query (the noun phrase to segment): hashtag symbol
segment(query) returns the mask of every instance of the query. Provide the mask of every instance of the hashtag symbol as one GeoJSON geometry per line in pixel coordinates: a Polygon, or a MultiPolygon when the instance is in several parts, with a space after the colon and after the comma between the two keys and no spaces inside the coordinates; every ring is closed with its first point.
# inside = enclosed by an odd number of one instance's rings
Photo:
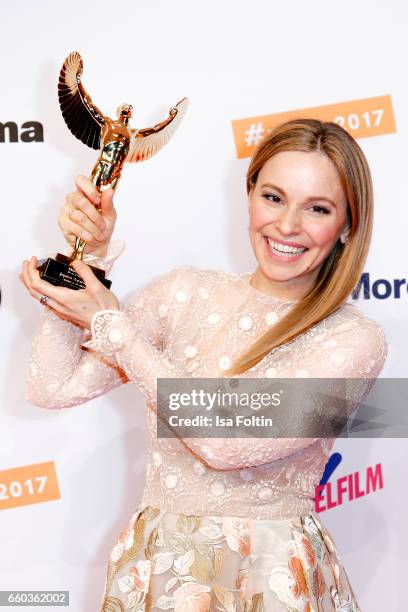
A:
{"type": "Polygon", "coordinates": [[[251,146],[258,145],[262,137],[264,130],[263,123],[256,123],[258,124],[253,123],[245,133],[246,137],[244,140],[247,146],[251,146]]]}

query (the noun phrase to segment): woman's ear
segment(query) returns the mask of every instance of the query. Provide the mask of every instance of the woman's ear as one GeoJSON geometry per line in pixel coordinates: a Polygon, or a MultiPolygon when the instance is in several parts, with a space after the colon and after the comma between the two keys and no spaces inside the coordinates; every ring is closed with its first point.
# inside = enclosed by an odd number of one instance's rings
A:
{"type": "Polygon", "coordinates": [[[347,225],[342,232],[340,236],[340,241],[344,244],[347,242],[350,231],[350,228],[348,224],[347,225]]]}

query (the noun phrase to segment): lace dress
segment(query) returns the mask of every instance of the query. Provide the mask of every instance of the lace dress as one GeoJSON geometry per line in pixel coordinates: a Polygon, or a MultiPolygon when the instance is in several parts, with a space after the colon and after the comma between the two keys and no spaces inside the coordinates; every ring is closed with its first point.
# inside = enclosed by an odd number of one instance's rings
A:
{"type": "MultiPolygon", "coordinates": [[[[310,438],[250,439],[156,438],[156,386],[158,377],[221,377],[232,361],[278,320],[296,300],[284,300],[264,294],[249,284],[251,273],[235,274],[183,265],[172,269],[135,292],[121,311],[100,311],[94,316],[90,330],[84,331],[45,306],[33,342],[28,372],[26,399],[41,407],[56,409],[81,404],[129,381],[145,395],[148,439],[148,463],[142,500],[111,551],[100,609],[105,612],[154,610],[240,612],[282,611],[321,612],[356,612],[360,609],[332,538],[313,509],[315,488],[319,483],[335,439],[310,438]]],[[[382,326],[362,314],[354,305],[348,303],[292,342],[271,351],[262,361],[240,376],[252,378],[265,377],[365,378],[375,380],[381,371],[388,351],[382,326]]],[[[104,261],[88,256],[84,259],[108,271],[125,245],[114,240],[104,261]]],[[[360,389],[355,406],[367,395],[369,384],[360,389]]]]}

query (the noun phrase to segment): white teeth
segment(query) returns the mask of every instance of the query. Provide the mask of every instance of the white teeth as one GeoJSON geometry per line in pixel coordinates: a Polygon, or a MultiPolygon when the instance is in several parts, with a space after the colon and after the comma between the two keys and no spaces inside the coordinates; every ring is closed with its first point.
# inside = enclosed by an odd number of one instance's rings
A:
{"type": "Polygon", "coordinates": [[[268,238],[268,242],[271,248],[272,248],[276,251],[287,253],[299,254],[305,251],[306,249],[305,247],[297,248],[290,246],[281,244],[273,241],[268,238]]]}

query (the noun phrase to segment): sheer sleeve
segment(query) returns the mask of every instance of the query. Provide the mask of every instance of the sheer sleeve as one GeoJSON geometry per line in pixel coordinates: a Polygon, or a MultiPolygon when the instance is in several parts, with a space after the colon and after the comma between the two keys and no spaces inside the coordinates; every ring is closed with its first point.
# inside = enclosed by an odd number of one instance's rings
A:
{"type": "MultiPolygon", "coordinates": [[[[310,377],[317,378],[348,379],[347,384],[340,386],[349,415],[365,398],[383,367],[387,353],[387,344],[384,332],[378,323],[369,319],[357,318],[339,325],[328,334],[324,335],[321,342],[292,351],[292,357],[282,376],[286,378],[310,377]]],[[[135,383],[144,394],[148,402],[155,407],[157,392],[157,378],[182,378],[186,375],[170,361],[164,351],[132,333],[131,319],[127,313],[112,311],[101,311],[94,316],[92,324],[93,347],[105,355],[115,355],[118,364],[122,367],[129,379],[135,383]]],[[[265,464],[290,455],[316,442],[319,438],[185,438],[181,440],[196,456],[213,469],[229,470],[265,464]]],[[[257,378],[264,377],[274,350],[266,358],[238,378],[257,378]]],[[[306,428],[309,413],[301,410],[297,418],[303,419],[306,428]]],[[[326,403],[322,402],[318,409],[324,411],[326,403]]]]}
{"type": "MultiPolygon", "coordinates": [[[[64,319],[49,308],[44,308],[32,344],[27,376],[26,399],[34,404],[44,408],[63,408],[77,405],[99,396],[128,381],[127,376],[115,360],[112,354],[107,356],[88,349],[93,348],[88,341],[89,332],[64,319]]],[[[171,272],[134,293],[126,307],[122,308],[123,313],[132,328],[132,335],[147,345],[160,346],[167,316],[164,307],[159,307],[162,295],[175,273],[171,272]]],[[[117,257],[123,252],[125,246],[122,241],[111,241],[106,258],[100,259],[90,255],[85,255],[86,262],[104,269],[108,274],[117,257]]]]}
{"type": "Polygon", "coordinates": [[[156,403],[157,378],[166,377],[184,377],[183,372],[171,363],[166,351],[166,341],[171,334],[177,320],[177,299],[188,285],[188,276],[184,273],[190,266],[178,266],[154,281],[142,295],[136,295],[125,309],[118,310],[102,310],[94,314],[91,325],[91,339],[83,345],[106,359],[113,360],[125,372],[127,377],[143,394],[148,403],[156,403]]]}
{"type": "MultiPolygon", "coordinates": [[[[124,369],[120,360],[116,359],[114,351],[106,349],[104,353],[95,349],[97,345],[92,337],[88,339],[84,330],[62,318],[49,308],[43,312],[39,327],[34,337],[29,366],[26,399],[37,405],[47,408],[61,408],[77,405],[99,396],[120,385],[129,381],[128,373],[133,371],[128,368],[124,369]]],[[[126,305],[118,311],[101,311],[106,324],[113,321],[119,322],[114,331],[110,330],[106,335],[106,345],[113,341],[117,341],[118,334],[128,333],[128,341],[133,341],[135,348],[139,343],[146,351],[134,367],[134,382],[140,381],[140,387],[144,389],[143,369],[149,366],[149,355],[161,354],[160,350],[164,343],[170,311],[165,303],[180,269],[176,268],[154,280],[146,286],[135,291],[126,305]]],[[[99,337],[98,322],[93,324],[94,334],[99,337]]],[[[107,272],[111,268],[104,259],[107,272]]]]}
{"type": "MultiPolygon", "coordinates": [[[[61,317],[50,308],[44,307],[41,312],[39,324],[33,339],[29,360],[25,393],[26,399],[36,405],[46,408],[62,408],[77,405],[98,396],[127,381],[126,376],[117,366],[100,357],[80,348],[87,335],[87,331],[61,317]]],[[[99,267],[109,273],[115,260],[120,256],[125,247],[124,241],[114,240],[109,244],[107,255],[102,259],[85,253],[84,262],[99,267]]],[[[69,254],[67,245],[65,252],[69,254]]]]}

